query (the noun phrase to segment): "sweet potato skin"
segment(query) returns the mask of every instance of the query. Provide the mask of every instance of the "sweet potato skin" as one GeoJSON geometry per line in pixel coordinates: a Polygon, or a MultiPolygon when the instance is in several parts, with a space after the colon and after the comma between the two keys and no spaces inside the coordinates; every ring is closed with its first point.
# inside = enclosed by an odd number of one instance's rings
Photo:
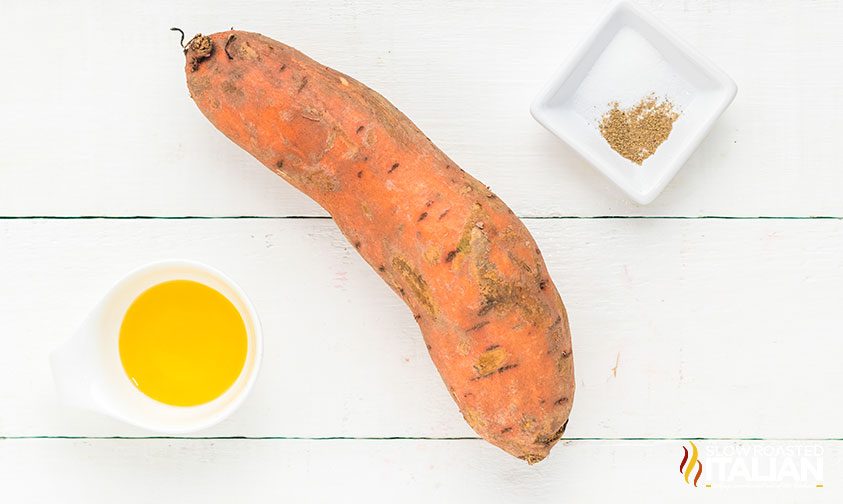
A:
{"type": "Polygon", "coordinates": [[[383,97],[352,78],[320,64],[292,48],[256,33],[230,31],[196,37],[187,45],[185,70],[190,94],[203,114],[226,136],[326,209],[352,245],[412,310],[434,362],[466,421],[479,435],[513,455],[532,463],[542,460],[564,432],[572,404],[575,386],[569,326],[564,305],[547,271],[538,247],[523,224],[499,198],[440,151],[414,124],[383,97]]]}

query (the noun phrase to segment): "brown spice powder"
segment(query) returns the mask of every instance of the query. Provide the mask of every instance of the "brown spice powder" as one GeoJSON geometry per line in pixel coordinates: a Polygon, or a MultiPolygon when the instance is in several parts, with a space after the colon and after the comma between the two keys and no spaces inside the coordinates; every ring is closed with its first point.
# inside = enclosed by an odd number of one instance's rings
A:
{"type": "Polygon", "coordinates": [[[611,109],[604,114],[599,125],[600,132],[609,144],[611,148],[624,157],[639,165],[654,153],[659,146],[667,139],[672,129],[673,124],[679,115],[670,101],[657,99],[654,95],[649,95],[628,109],[621,109],[617,102],[610,103],[611,109]]]}

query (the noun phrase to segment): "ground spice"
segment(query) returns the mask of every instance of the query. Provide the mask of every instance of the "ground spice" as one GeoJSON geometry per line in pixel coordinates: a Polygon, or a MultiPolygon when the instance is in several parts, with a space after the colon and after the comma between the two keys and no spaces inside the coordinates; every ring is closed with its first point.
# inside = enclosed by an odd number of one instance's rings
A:
{"type": "Polygon", "coordinates": [[[667,100],[659,100],[653,95],[649,95],[628,109],[622,109],[617,102],[610,103],[610,110],[604,114],[599,125],[600,132],[609,144],[611,148],[624,157],[639,165],[654,153],[659,146],[668,138],[674,122],[679,116],[671,102],[667,100]]]}

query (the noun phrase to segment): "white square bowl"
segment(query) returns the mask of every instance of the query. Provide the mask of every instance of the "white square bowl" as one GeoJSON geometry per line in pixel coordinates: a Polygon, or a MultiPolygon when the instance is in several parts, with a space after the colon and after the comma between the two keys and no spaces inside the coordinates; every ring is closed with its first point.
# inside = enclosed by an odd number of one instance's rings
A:
{"type": "Polygon", "coordinates": [[[627,1],[616,1],[593,31],[533,102],[530,112],[538,122],[569,145],[638,203],[646,205],[656,198],[707,135],[716,120],[734,99],[738,88],[731,78],[691,47],[674,35],[656,19],[627,1]],[[616,153],[599,133],[599,122],[614,101],[628,108],[649,95],[671,101],[680,114],[668,138],[642,165],[638,165],[616,153]]]}

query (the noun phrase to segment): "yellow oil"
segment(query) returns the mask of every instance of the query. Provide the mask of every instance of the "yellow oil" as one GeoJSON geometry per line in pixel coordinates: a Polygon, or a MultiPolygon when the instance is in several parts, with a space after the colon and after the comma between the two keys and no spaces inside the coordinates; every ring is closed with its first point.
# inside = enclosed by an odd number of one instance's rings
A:
{"type": "Polygon", "coordinates": [[[223,394],[236,381],[242,370],[247,356],[248,338],[244,322],[238,310],[223,294],[201,283],[185,280],[175,280],[161,283],[148,289],[135,299],[125,314],[120,328],[119,349],[122,364],[128,376],[138,389],[151,398],[166,404],[178,406],[193,406],[209,402],[223,394]]]}

